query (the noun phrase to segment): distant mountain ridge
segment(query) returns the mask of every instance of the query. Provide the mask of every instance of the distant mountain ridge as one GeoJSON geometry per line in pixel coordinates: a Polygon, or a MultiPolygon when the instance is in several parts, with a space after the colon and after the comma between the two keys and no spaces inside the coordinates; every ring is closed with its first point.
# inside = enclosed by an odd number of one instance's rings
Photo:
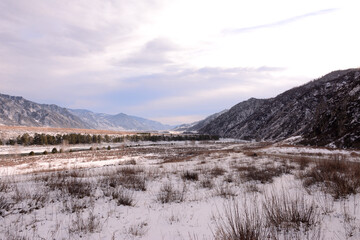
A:
{"type": "Polygon", "coordinates": [[[56,105],[40,104],[27,100],[22,97],[8,96],[10,95],[0,94],[0,124],[5,125],[35,126],[40,127],[44,126],[66,128],[90,128],[90,126],[84,122],[78,117],[69,112],[66,108],[63,108],[56,105]]]}
{"type": "Polygon", "coordinates": [[[228,111],[227,109],[222,111],[211,115],[202,120],[198,121],[188,124],[183,124],[171,130],[177,131],[184,132],[195,132],[199,130],[208,124],[216,118],[220,116],[222,114],[228,111]]]}
{"type": "Polygon", "coordinates": [[[149,131],[156,130],[163,130],[170,129],[171,126],[162,124],[158,122],[138,117],[126,115],[127,114],[122,113],[114,115],[98,113],[94,113],[88,110],[75,110],[63,108],[53,104],[40,104],[27,100],[22,97],[18,97],[2,94],[0,94],[0,125],[19,126],[53,127],[62,128],[102,129],[103,130],[113,130],[117,131],[122,130],[149,131]]]}
{"type": "Polygon", "coordinates": [[[169,125],[165,125],[155,121],[146,119],[139,117],[127,115],[122,113],[115,115],[106,114],[102,113],[95,113],[88,110],[78,109],[69,109],[70,112],[77,116],[81,119],[87,124],[91,126],[91,128],[97,129],[116,130],[116,131],[121,130],[142,130],[146,131],[151,130],[167,130],[172,127],[169,125]]]}
{"type": "Polygon", "coordinates": [[[213,134],[223,137],[237,138],[247,140],[282,140],[294,136],[302,136],[301,143],[322,146],[331,146],[351,148],[360,148],[360,69],[349,69],[347,70],[335,71],[301,86],[291,89],[273,98],[267,99],[250,99],[234,106],[227,112],[221,115],[199,130],[200,133],[213,134]]]}

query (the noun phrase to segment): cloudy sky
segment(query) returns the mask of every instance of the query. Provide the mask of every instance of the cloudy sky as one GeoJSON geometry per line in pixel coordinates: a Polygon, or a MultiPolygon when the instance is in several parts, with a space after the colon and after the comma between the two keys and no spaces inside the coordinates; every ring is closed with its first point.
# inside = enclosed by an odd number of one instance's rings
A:
{"type": "Polygon", "coordinates": [[[359,25],[360,21],[360,3],[355,0],[322,1],[306,0],[298,1],[278,0],[85,0],[0,0],[0,93],[21,96],[40,103],[54,103],[64,107],[88,109],[93,111],[113,114],[121,112],[173,124],[191,122],[227,108],[251,97],[266,98],[275,96],[283,91],[323,75],[333,70],[359,67],[360,43],[359,25]]]}

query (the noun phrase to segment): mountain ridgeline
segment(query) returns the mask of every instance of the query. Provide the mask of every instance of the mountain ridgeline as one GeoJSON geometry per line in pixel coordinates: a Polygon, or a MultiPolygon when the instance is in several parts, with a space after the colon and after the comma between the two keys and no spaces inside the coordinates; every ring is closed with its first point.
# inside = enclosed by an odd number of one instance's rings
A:
{"type": "Polygon", "coordinates": [[[252,98],[236,105],[226,112],[222,114],[200,129],[199,133],[205,134],[218,135],[221,137],[234,138],[249,140],[265,140],[276,141],[295,136],[302,136],[300,143],[308,145],[325,146],[332,146],[346,148],[360,148],[360,69],[347,69],[349,70],[336,71],[328,74],[318,79],[301,86],[291,89],[273,98],[267,99],[256,99],[252,98]]]}
{"type": "Polygon", "coordinates": [[[27,100],[22,97],[17,97],[1,94],[0,95],[0,125],[15,126],[26,126],[45,127],[68,128],[96,129],[120,131],[125,130],[139,130],[143,131],[156,130],[163,130],[170,129],[171,126],[162,124],[158,122],[138,117],[126,115],[122,113],[115,115],[96,113],[86,110],[75,110],[63,108],[56,105],[40,104],[27,100]]]}

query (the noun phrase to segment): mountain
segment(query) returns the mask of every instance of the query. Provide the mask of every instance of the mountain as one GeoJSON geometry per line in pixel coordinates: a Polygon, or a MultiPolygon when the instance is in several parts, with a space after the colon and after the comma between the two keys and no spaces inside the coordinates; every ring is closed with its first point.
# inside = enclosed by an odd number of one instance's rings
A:
{"type": "Polygon", "coordinates": [[[221,115],[222,114],[228,111],[227,109],[220,112],[213,114],[202,120],[198,121],[188,124],[184,124],[180,125],[173,129],[171,130],[182,132],[190,131],[194,131],[194,132],[199,130],[221,115]]]}
{"type": "Polygon", "coordinates": [[[102,113],[94,113],[88,110],[78,109],[70,109],[69,111],[81,119],[86,123],[91,126],[91,128],[99,129],[114,130],[141,130],[145,131],[154,130],[166,130],[171,128],[171,126],[162,124],[158,122],[138,117],[134,116],[130,116],[122,113],[115,115],[106,114],[102,113]]]}
{"type": "Polygon", "coordinates": [[[360,148],[360,69],[350,69],[332,72],[318,79],[301,86],[291,89],[273,98],[267,99],[250,99],[234,106],[227,112],[221,115],[199,130],[200,133],[215,134],[224,137],[237,138],[247,140],[282,140],[294,136],[302,136],[301,143],[322,146],[332,146],[350,148],[360,148]]]}
{"type": "Polygon", "coordinates": [[[78,117],[72,114],[66,109],[60,107],[56,105],[38,104],[27,100],[21,97],[17,97],[1,94],[0,95],[0,125],[8,125],[15,126],[13,125],[32,126],[59,127],[64,128],[90,128],[90,126],[84,122],[78,117]]]}
{"type": "Polygon", "coordinates": [[[172,126],[164,125],[158,122],[138,117],[126,115],[122,113],[115,115],[96,113],[86,110],[75,110],[63,108],[56,105],[40,104],[27,100],[23,98],[0,94],[0,125],[21,126],[55,127],[60,128],[76,128],[91,129],[114,130],[138,130],[142,131],[149,130],[163,130],[170,129],[172,126]]]}

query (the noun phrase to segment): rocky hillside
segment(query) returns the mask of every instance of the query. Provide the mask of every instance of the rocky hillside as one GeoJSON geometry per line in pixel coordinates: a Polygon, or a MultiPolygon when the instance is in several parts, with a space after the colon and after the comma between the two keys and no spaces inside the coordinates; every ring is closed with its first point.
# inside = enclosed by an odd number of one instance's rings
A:
{"type": "Polygon", "coordinates": [[[201,133],[216,134],[222,137],[228,137],[249,140],[281,140],[293,136],[303,136],[302,143],[323,146],[332,146],[354,148],[360,148],[360,69],[348,69],[350,70],[336,71],[328,74],[321,78],[308,83],[302,86],[291,89],[271,99],[250,99],[236,105],[227,112],[218,117],[200,130],[201,133]]]}
{"type": "Polygon", "coordinates": [[[114,115],[96,113],[86,110],[72,110],[60,107],[56,105],[39,104],[25,99],[21,97],[17,97],[1,94],[0,95],[0,125],[17,126],[29,126],[46,127],[69,128],[98,129],[107,130],[161,130],[170,129],[172,126],[164,125],[158,122],[138,117],[126,115],[122,113],[114,115]]]}
{"type": "Polygon", "coordinates": [[[41,126],[50,127],[73,128],[90,128],[90,126],[84,122],[78,117],[72,114],[66,109],[60,107],[56,105],[38,104],[27,100],[21,97],[17,97],[6,95],[0,94],[0,124],[14,126],[18,125],[25,126],[41,126]]]}

